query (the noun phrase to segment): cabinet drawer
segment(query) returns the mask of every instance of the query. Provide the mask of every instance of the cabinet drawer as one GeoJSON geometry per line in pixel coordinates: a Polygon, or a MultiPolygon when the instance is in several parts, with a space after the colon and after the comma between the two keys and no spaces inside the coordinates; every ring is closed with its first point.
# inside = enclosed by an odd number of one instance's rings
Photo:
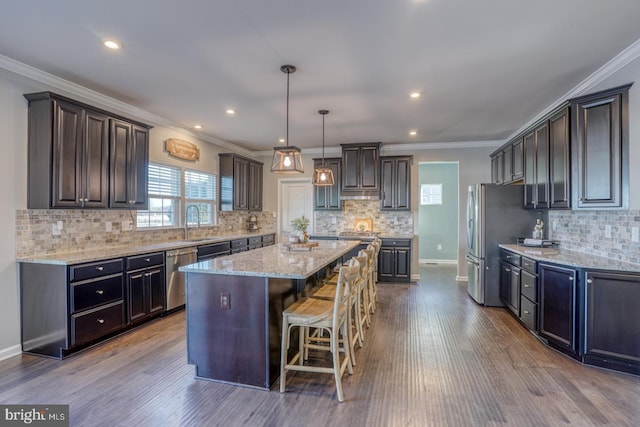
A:
{"type": "Polygon", "coordinates": [[[158,265],[164,265],[164,252],[158,252],[156,253],[148,254],[136,256],[128,257],[126,259],[127,270],[135,270],[158,265]]]}
{"type": "Polygon", "coordinates": [[[534,275],[524,270],[521,270],[521,293],[534,303],[538,303],[537,280],[537,276],[534,275]]]}
{"type": "Polygon", "coordinates": [[[263,246],[267,246],[274,243],[275,239],[275,235],[271,234],[270,235],[266,235],[262,236],[262,242],[263,246]]]}
{"type": "Polygon", "coordinates": [[[233,240],[229,243],[231,243],[231,249],[240,248],[248,245],[248,241],[246,238],[244,239],[233,240]]]}
{"type": "Polygon", "coordinates": [[[522,256],[520,261],[522,269],[527,271],[532,274],[537,274],[537,263],[536,261],[526,257],[522,256]]]}
{"type": "Polygon", "coordinates": [[[383,238],[381,246],[386,247],[410,247],[411,245],[411,239],[391,239],[383,238]]]}
{"type": "Polygon", "coordinates": [[[92,281],[79,282],[71,284],[71,311],[74,313],[114,301],[119,300],[123,298],[123,273],[117,273],[117,274],[92,281]]]}
{"type": "Polygon", "coordinates": [[[502,261],[509,263],[516,266],[520,266],[521,264],[521,256],[512,252],[501,249],[500,252],[500,256],[502,261]]]}
{"type": "Polygon", "coordinates": [[[223,255],[228,255],[230,252],[230,242],[221,242],[217,243],[208,245],[198,246],[197,251],[197,255],[199,259],[206,257],[213,257],[223,255]]]}
{"type": "Polygon", "coordinates": [[[123,264],[122,259],[116,259],[110,260],[72,266],[69,268],[69,273],[70,281],[78,281],[105,276],[124,271],[123,270],[123,264]]]}
{"type": "Polygon", "coordinates": [[[250,237],[248,240],[249,245],[258,245],[262,243],[262,237],[260,236],[256,236],[254,237],[250,237]]]}
{"type": "Polygon", "coordinates": [[[120,301],[77,315],[71,315],[71,342],[72,346],[83,344],[125,327],[125,309],[124,302],[120,301]]]}
{"type": "Polygon", "coordinates": [[[530,330],[537,331],[537,304],[532,302],[527,298],[521,295],[521,299],[520,306],[521,304],[520,318],[530,330]]]}

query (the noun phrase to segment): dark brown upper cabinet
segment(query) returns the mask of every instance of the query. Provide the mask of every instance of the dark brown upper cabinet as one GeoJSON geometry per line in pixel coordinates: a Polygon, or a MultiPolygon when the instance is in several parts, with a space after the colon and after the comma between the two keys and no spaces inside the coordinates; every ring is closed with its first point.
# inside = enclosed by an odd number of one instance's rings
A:
{"type": "Polygon", "coordinates": [[[380,143],[358,143],[356,144],[342,144],[342,196],[350,196],[379,197],[380,189],[380,160],[379,155],[380,143]]]}
{"type": "Polygon", "coordinates": [[[219,154],[219,162],[220,188],[219,192],[220,206],[220,211],[246,210],[257,211],[262,211],[263,180],[262,175],[263,163],[232,153],[219,154]]]}
{"type": "Polygon", "coordinates": [[[628,92],[631,84],[570,100],[573,117],[571,129],[571,150],[573,169],[572,201],[574,209],[600,209],[605,208],[624,209],[628,207],[629,190],[628,145],[628,92]]]}
{"type": "Polygon", "coordinates": [[[556,208],[563,209],[570,208],[571,204],[571,184],[570,177],[571,173],[570,164],[570,113],[569,107],[565,107],[555,114],[549,120],[549,198],[550,208],[556,208]]]}
{"type": "MultiPolygon", "coordinates": [[[[342,158],[324,158],[324,167],[331,169],[333,171],[334,179],[334,184],[330,186],[314,186],[314,210],[342,210],[342,201],[340,197],[341,193],[342,169],[342,158]]],[[[322,166],[322,159],[314,159],[314,169],[322,166]]]]}
{"type": "Polygon", "coordinates": [[[50,92],[41,92],[24,95],[29,102],[28,147],[27,208],[32,209],[65,208],[81,208],[96,209],[114,207],[145,209],[147,205],[148,126],[132,122],[110,113],[50,92]],[[138,143],[136,150],[127,157],[128,163],[123,165],[115,164],[113,149],[120,153],[120,145],[116,146],[115,123],[123,123],[130,131],[129,140],[138,143]],[[134,204],[119,205],[113,197],[118,193],[116,185],[128,188],[128,192],[124,197],[124,201],[137,200],[134,204]],[[114,167],[119,171],[125,169],[129,174],[114,181],[114,167]]]}
{"type": "Polygon", "coordinates": [[[410,210],[411,188],[411,174],[412,156],[389,156],[380,158],[381,168],[381,180],[382,190],[380,198],[380,210],[389,211],[387,210],[398,211],[410,210]]]}
{"type": "Polygon", "coordinates": [[[523,157],[524,153],[523,144],[523,137],[519,137],[511,142],[512,159],[511,176],[511,181],[516,181],[520,180],[524,178],[524,168],[523,157]]]}
{"type": "Polygon", "coordinates": [[[149,142],[147,129],[125,121],[112,119],[111,123],[110,164],[110,199],[109,206],[113,208],[124,208],[140,210],[148,210],[148,158],[149,142]]]}
{"type": "Polygon", "coordinates": [[[524,175],[523,160],[523,139],[521,136],[513,140],[503,146],[498,150],[491,154],[491,182],[497,184],[508,184],[522,180],[524,175]]]}

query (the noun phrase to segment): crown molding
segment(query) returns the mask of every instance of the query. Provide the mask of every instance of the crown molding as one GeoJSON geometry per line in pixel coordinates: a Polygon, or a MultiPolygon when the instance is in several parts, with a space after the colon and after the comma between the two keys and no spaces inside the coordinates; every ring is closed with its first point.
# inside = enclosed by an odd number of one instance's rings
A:
{"type": "Polygon", "coordinates": [[[578,84],[543,110],[505,140],[510,140],[530,127],[557,108],[569,99],[577,97],[586,93],[636,59],[640,56],[640,39],[638,39],[578,84]]]}
{"type": "Polygon", "coordinates": [[[175,130],[200,140],[205,141],[225,149],[247,156],[254,156],[255,153],[229,142],[206,135],[197,134],[177,123],[139,108],[74,83],[15,60],[0,54],[0,68],[4,69],[30,81],[39,83],[52,90],[64,95],[109,111],[146,123],[156,126],[160,126],[175,130]]]}

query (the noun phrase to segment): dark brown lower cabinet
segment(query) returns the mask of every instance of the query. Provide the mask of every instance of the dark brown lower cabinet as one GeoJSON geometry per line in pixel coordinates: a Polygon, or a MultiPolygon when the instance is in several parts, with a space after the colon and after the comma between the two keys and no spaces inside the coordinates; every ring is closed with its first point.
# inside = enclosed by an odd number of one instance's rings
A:
{"type": "Polygon", "coordinates": [[[577,343],[577,275],[577,270],[550,264],[539,263],[538,268],[540,292],[540,299],[539,306],[540,310],[539,329],[539,334],[548,340],[550,345],[573,357],[577,357],[578,348],[577,343]]]}
{"type": "Polygon", "coordinates": [[[640,298],[640,275],[627,273],[617,273],[594,271],[586,271],[586,327],[584,353],[584,362],[640,375],[640,311],[638,305],[640,298]]]}
{"type": "Polygon", "coordinates": [[[126,275],[128,303],[129,319],[130,324],[135,324],[139,322],[163,313],[165,305],[165,281],[164,256],[162,252],[159,253],[131,257],[127,258],[127,265],[129,269],[126,275]]]}
{"type": "Polygon", "coordinates": [[[397,282],[406,283],[410,282],[411,276],[411,239],[382,239],[382,245],[379,253],[378,262],[378,280],[384,282],[397,282]]]}

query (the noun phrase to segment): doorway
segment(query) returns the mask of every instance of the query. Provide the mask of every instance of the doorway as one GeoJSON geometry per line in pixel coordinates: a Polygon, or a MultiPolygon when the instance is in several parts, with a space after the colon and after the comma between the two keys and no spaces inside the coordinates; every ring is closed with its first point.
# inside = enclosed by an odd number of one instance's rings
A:
{"type": "Polygon", "coordinates": [[[429,162],[419,164],[419,198],[420,202],[418,215],[419,227],[419,263],[458,264],[458,255],[459,189],[458,162],[429,162]]]}
{"type": "Polygon", "coordinates": [[[315,223],[313,215],[313,188],[310,178],[286,178],[278,180],[278,235],[280,236],[284,233],[290,233],[292,230],[290,221],[303,215],[311,221],[308,230],[308,234],[313,234],[315,223]]]}

